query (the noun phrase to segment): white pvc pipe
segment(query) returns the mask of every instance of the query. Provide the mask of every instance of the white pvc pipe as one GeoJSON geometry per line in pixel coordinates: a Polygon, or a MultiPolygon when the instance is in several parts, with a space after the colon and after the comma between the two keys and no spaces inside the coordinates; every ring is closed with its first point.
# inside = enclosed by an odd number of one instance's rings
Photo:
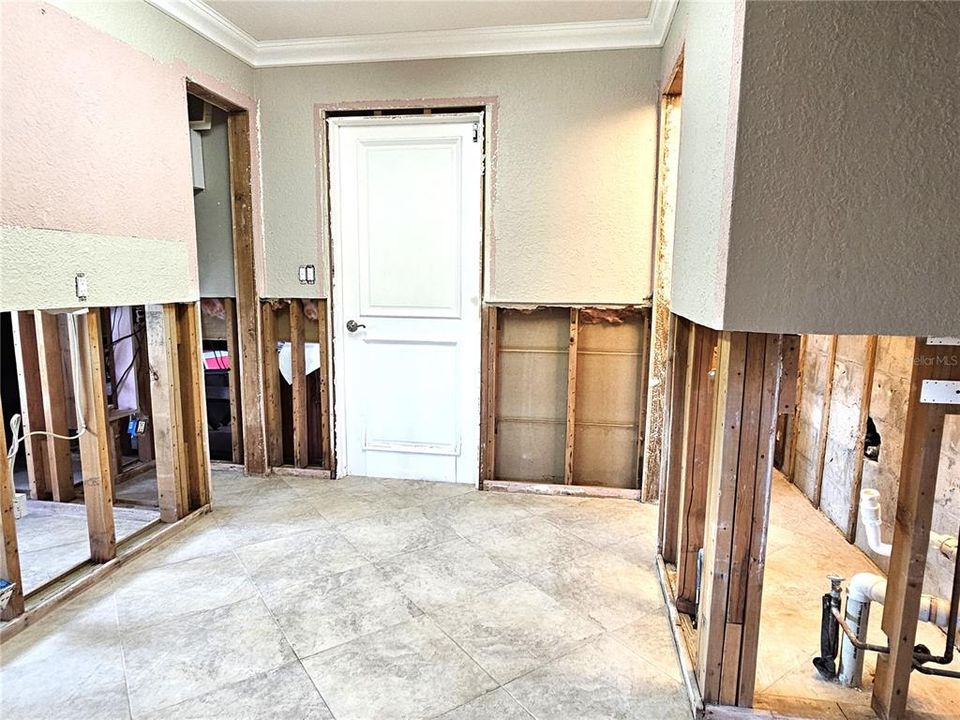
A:
{"type": "Polygon", "coordinates": [[[957,556],[958,548],[958,542],[957,538],[951,536],[935,533],[931,533],[930,538],[930,546],[936,550],[947,559],[951,561],[955,561],[957,556]]]}
{"type": "MultiPolygon", "coordinates": [[[[858,573],[852,577],[848,585],[845,611],[845,619],[851,630],[860,642],[866,642],[871,603],[884,604],[887,580],[881,576],[871,573],[858,573]]],[[[860,687],[862,679],[864,651],[856,648],[844,633],[841,643],[839,677],[840,683],[848,687],[860,687]]],[[[942,628],[946,628],[949,618],[949,601],[932,595],[922,594],[920,600],[918,620],[922,622],[930,622],[942,628]]]]}
{"type": "Polygon", "coordinates": [[[860,516],[863,523],[868,544],[871,550],[881,556],[889,557],[892,550],[892,544],[882,542],[881,535],[881,517],[880,492],[874,489],[862,489],[860,496],[860,516]]]}

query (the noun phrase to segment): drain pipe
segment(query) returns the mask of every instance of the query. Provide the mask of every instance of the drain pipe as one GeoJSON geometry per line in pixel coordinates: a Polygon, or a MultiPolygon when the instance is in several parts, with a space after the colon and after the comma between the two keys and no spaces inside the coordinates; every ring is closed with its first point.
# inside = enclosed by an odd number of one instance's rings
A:
{"type": "MultiPolygon", "coordinates": [[[[892,544],[882,542],[881,529],[882,522],[880,500],[880,492],[874,489],[863,489],[860,494],[860,517],[863,523],[867,541],[871,550],[878,555],[886,557],[890,556],[892,549],[892,544]]],[[[956,537],[931,532],[929,546],[938,552],[949,561],[953,562],[957,559],[958,541],[956,537]]]]}
{"type": "Polygon", "coordinates": [[[880,492],[874,489],[862,489],[860,496],[860,515],[865,531],[868,544],[871,550],[878,555],[889,557],[892,551],[892,544],[882,542],[881,535],[881,528],[882,522],[881,517],[880,492]]]}
{"type": "MultiPolygon", "coordinates": [[[[865,645],[866,643],[871,603],[876,602],[883,604],[887,584],[885,578],[871,573],[859,573],[852,578],[848,586],[845,610],[845,619],[852,634],[856,637],[858,644],[865,645]]],[[[865,650],[855,645],[845,634],[841,641],[839,683],[847,687],[861,687],[865,650]]]]}
{"type": "MultiPolygon", "coordinates": [[[[848,586],[844,618],[851,633],[856,639],[856,644],[845,634],[841,642],[839,680],[841,684],[847,687],[860,687],[862,681],[863,665],[871,603],[884,604],[887,583],[886,578],[872,573],[859,573],[852,577],[848,586]]],[[[947,628],[950,621],[950,604],[947,600],[926,594],[921,595],[918,616],[919,621],[932,623],[942,628],[947,628]]]]}

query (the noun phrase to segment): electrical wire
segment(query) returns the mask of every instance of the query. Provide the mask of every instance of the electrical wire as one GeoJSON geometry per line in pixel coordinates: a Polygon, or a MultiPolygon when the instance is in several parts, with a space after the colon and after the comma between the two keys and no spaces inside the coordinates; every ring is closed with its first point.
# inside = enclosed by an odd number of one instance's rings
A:
{"type": "Polygon", "coordinates": [[[36,435],[44,435],[68,441],[78,439],[88,431],[82,410],[80,391],[79,345],[76,322],[77,316],[88,312],[85,310],[68,314],[68,333],[70,346],[71,364],[74,387],[75,408],[78,428],[75,435],[67,436],[48,431],[36,431],[20,434],[22,419],[21,414],[17,413],[12,416],[9,423],[12,433],[11,446],[7,454],[7,458],[11,475],[20,444],[27,438],[36,435]]]}

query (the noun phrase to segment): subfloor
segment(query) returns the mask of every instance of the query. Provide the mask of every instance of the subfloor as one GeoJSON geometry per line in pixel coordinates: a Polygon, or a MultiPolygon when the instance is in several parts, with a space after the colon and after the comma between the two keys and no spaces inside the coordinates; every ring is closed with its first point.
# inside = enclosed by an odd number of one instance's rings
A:
{"type": "Polygon", "coordinates": [[[233,469],[214,470],[215,510],[0,647],[0,688],[4,718],[288,718],[386,720],[390,718],[529,719],[686,718],[690,716],[655,570],[656,508],[628,501],[551,497],[474,491],[459,485],[363,479],[244,478],[233,469]]]}
{"type": "MultiPolygon", "coordinates": [[[[827,574],[836,573],[848,579],[858,572],[882,573],[862,551],[847,542],[837,528],[779,473],[775,472],[762,606],[755,704],[759,707],[794,713],[799,716],[846,720],[875,718],[870,705],[876,653],[866,655],[863,690],[849,689],[821,678],[812,665],[812,658],[819,654],[821,596],[830,589],[827,574]]],[[[957,718],[960,705],[960,680],[934,677],[914,673],[911,678],[908,706],[910,718],[957,718]]],[[[918,628],[918,642],[924,642],[934,653],[943,653],[946,635],[934,626],[924,623],[918,628]]],[[[871,614],[868,640],[873,643],[886,644],[886,638],[881,629],[882,608],[877,606],[871,614]]],[[[948,668],[960,671],[960,658],[948,668]]]]}

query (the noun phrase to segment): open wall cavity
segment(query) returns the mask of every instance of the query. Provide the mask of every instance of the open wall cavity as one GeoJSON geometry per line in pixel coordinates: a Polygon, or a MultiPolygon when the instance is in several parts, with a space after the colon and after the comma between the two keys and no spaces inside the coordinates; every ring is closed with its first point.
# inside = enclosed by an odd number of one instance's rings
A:
{"type": "Polygon", "coordinates": [[[93,572],[93,565],[113,562],[120,544],[135,544],[159,522],[172,523],[209,505],[209,487],[200,366],[200,329],[196,304],[77,309],[73,311],[22,311],[10,314],[12,333],[4,333],[2,355],[15,358],[16,376],[4,375],[3,398],[16,397],[15,407],[3,416],[4,426],[12,428],[8,463],[6,431],[0,447],[0,522],[3,548],[0,576],[14,582],[13,597],[2,616],[6,621],[28,613],[15,627],[22,627],[32,613],[64,596],[64,588],[76,587],[93,572]],[[7,392],[11,380],[17,390],[7,392]]]}
{"type": "Polygon", "coordinates": [[[490,307],[487,327],[486,434],[484,465],[484,486],[509,489],[528,485],[533,489],[578,492],[636,493],[640,487],[640,460],[642,456],[647,362],[649,342],[649,311],[645,309],[548,308],[516,309],[490,307]]]}
{"type": "Polygon", "coordinates": [[[267,437],[267,461],[274,472],[320,471],[328,476],[333,467],[330,425],[329,366],[326,301],[296,299],[268,300],[261,304],[262,322],[264,382],[264,403],[267,437]]]}

